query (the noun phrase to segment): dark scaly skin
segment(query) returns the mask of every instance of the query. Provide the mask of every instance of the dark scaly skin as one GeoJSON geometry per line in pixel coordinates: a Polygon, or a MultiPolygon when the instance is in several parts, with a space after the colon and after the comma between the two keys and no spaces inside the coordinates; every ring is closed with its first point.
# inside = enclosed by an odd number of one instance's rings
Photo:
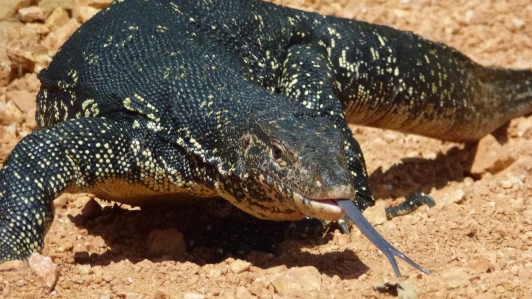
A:
{"type": "Polygon", "coordinates": [[[483,68],[451,48],[424,40],[414,34],[376,25],[307,13],[253,0],[197,1],[141,1],[127,0],[115,3],[82,26],[60,50],[48,68],[39,75],[42,85],[37,101],[37,120],[41,129],[25,137],[13,151],[0,171],[0,261],[25,258],[42,247],[45,233],[53,218],[52,200],[64,191],[88,191],[105,198],[136,205],[160,201],[221,196],[252,215],[271,220],[296,220],[308,216],[324,219],[339,219],[345,214],[333,200],[348,198],[362,211],[375,202],[368,184],[363,154],[346,123],[356,123],[409,132],[449,140],[476,140],[514,117],[531,112],[532,103],[531,72],[483,68]]]}

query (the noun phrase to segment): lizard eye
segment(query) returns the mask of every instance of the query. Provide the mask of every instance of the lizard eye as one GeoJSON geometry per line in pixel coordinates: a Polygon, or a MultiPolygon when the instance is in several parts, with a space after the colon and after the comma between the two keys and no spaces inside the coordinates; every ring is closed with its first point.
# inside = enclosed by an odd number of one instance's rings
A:
{"type": "Polygon", "coordinates": [[[278,146],[276,145],[272,145],[272,155],[274,159],[278,162],[282,159],[282,155],[283,153],[282,149],[278,146]]]}

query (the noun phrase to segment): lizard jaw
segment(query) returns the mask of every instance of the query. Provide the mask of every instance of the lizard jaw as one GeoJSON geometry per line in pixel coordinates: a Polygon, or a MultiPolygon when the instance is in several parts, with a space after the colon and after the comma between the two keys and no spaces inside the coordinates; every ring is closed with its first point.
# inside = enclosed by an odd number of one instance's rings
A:
{"type": "Polygon", "coordinates": [[[300,212],[305,215],[308,216],[324,220],[336,220],[342,218],[346,213],[340,208],[335,199],[312,199],[304,196],[296,192],[293,192],[294,203],[300,212]]]}
{"type": "Polygon", "coordinates": [[[315,192],[314,196],[310,197],[302,195],[296,188],[286,185],[282,181],[267,173],[262,177],[271,183],[276,182],[279,191],[281,186],[290,190],[292,194],[293,204],[301,218],[308,216],[324,220],[338,220],[345,216],[345,212],[338,205],[337,200],[342,199],[355,197],[355,192],[353,186],[349,185],[339,185],[329,189],[330,190],[323,190],[320,192],[315,192]]]}
{"type": "Polygon", "coordinates": [[[312,217],[324,220],[337,220],[345,216],[345,212],[343,210],[338,204],[338,199],[355,198],[355,191],[352,185],[348,184],[346,185],[337,185],[333,187],[320,190],[316,190],[312,196],[304,196],[299,191],[292,188],[294,202],[301,212],[312,217]]]}

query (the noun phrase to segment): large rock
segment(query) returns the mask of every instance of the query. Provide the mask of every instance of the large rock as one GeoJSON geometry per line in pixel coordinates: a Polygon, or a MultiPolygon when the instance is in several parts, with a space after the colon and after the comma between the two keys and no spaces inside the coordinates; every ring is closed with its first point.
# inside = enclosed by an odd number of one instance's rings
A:
{"type": "Polygon", "coordinates": [[[472,174],[479,175],[481,176],[487,173],[494,174],[499,172],[511,165],[515,160],[511,153],[507,152],[499,142],[490,134],[481,139],[478,144],[478,149],[470,170],[472,174]]]}
{"type": "Polygon", "coordinates": [[[37,274],[42,280],[42,284],[51,292],[55,287],[59,278],[60,272],[58,268],[52,261],[50,257],[43,256],[38,253],[33,253],[29,259],[29,264],[32,270],[34,270],[37,274]]]}

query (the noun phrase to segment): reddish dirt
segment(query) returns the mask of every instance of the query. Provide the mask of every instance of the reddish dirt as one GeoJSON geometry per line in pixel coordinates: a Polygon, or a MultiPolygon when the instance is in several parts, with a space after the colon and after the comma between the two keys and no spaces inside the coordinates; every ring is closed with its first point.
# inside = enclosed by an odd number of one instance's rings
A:
{"type": "MultiPolygon", "coordinates": [[[[168,228],[189,223],[193,227],[196,216],[171,209],[143,210],[111,207],[108,203],[90,201],[86,194],[63,196],[55,201],[56,217],[41,254],[51,257],[61,275],[53,291],[46,287],[41,278],[23,262],[0,264],[0,298],[363,298],[394,298],[396,293],[375,291],[374,285],[390,281],[400,281],[413,288],[420,298],[532,298],[532,185],[531,180],[532,118],[521,117],[481,140],[477,147],[363,127],[352,128],[363,149],[378,203],[364,213],[386,239],[410,257],[431,271],[432,275],[423,275],[400,260],[403,277],[397,280],[386,258],[355,228],[349,236],[332,231],[321,238],[302,241],[285,240],[278,256],[254,251],[243,260],[229,258],[217,264],[204,263],[213,250],[199,249],[184,253],[176,245],[170,255],[153,258],[158,247],[175,246],[163,239],[181,240],[180,232],[168,228]],[[435,198],[437,206],[432,209],[422,207],[412,214],[386,221],[382,208],[399,203],[407,193],[418,190],[427,192],[435,198]]],[[[289,0],[277,2],[303,9],[382,24],[413,31],[429,39],[456,47],[481,64],[532,69],[532,5],[528,0],[498,1],[361,0],[319,1],[289,0]]],[[[37,128],[34,119],[34,99],[39,86],[36,73],[47,64],[59,46],[78,26],[106,4],[106,0],[4,0],[0,12],[0,62],[0,161],[6,158],[18,140],[37,128]]]]}

